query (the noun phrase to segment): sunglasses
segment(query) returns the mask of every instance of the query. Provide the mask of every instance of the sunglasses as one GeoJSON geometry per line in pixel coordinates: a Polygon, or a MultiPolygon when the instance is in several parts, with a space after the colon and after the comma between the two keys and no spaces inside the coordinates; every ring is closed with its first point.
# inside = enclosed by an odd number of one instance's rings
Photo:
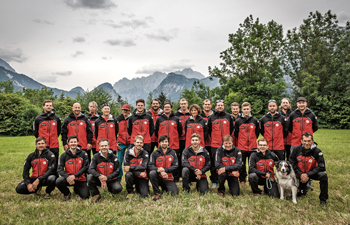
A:
{"type": "Polygon", "coordinates": [[[224,103],[224,100],[216,100],[216,104],[217,103],[221,102],[224,103]]]}
{"type": "Polygon", "coordinates": [[[273,102],[277,103],[277,101],[272,99],[268,101],[268,103],[273,102]]]}

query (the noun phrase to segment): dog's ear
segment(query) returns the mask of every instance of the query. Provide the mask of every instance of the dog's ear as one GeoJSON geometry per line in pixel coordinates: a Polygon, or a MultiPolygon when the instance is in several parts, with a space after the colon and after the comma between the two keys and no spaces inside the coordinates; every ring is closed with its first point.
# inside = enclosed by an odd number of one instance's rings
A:
{"type": "Polygon", "coordinates": [[[275,164],[276,168],[278,168],[281,161],[281,160],[277,161],[275,164]]]}

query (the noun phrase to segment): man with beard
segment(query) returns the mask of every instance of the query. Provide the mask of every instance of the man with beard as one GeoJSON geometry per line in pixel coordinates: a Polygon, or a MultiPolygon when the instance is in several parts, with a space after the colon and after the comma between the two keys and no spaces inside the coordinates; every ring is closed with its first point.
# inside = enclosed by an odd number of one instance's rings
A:
{"type": "MultiPolygon", "coordinates": [[[[200,114],[205,121],[208,122],[208,119],[210,115],[214,113],[212,110],[212,103],[210,99],[205,99],[203,102],[203,106],[202,104],[203,110],[201,114],[200,114]]],[[[210,153],[211,149],[211,138],[209,134],[205,141],[205,147],[210,153]]]]}
{"type": "MultiPolygon", "coordinates": [[[[231,109],[233,120],[234,120],[233,123],[235,126],[235,122],[238,118],[240,110],[239,105],[237,102],[233,102],[231,105],[231,109]]],[[[234,137],[234,133],[233,131],[231,135],[233,139],[233,142],[234,146],[237,146],[238,142],[237,144],[237,140],[235,136],[234,137]]]]}
{"type": "MultiPolygon", "coordinates": [[[[290,99],[288,98],[283,98],[281,102],[280,109],[279,113],[285,117],[287,121],[287,128],[288,126],[288,120],[291,113],[292,113],[290,99]]],[[[288,130],[288,134],[286,138],[284,138],[284,146],[286,158],[287,161],[289,159],[291,144],[291,139],[292,135],[288,130]]],[[[279,159],[282,160],[284,159],[279,159]]]]}
{"type": "Polygon", "coordinates": [[[98,108],[98,104],[94,101],[93,101],[89,103],[89,114],[86,115],[88,118],[90,122],[93,134],[92,143],[92,149],[93,155],[97,153],[96,149],[96,145],[95,128],[95,122],[100,116],[97,112],[98,108]]]}
{"type": "MultiPolygon", "coordinates": [[[[164,110],[160,109],[160,103],[158,99],[153,99],[151,103],[151,108],[147,113],[151,115],[154,122],[155,123],[163,111],[164,110]]],[[[153,152],[155,147],[158,147],[158,140],[154,132],[151,138],[151,144],[150,153],[152,153],[153,152]]]]}

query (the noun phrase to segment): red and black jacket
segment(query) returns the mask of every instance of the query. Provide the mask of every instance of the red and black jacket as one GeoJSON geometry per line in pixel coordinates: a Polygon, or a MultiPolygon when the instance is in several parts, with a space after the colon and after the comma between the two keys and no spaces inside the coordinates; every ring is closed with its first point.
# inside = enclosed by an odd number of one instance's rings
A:
{"type": "MultiPolygon", "coordinates": [[[[173,181],[174,179],[172,174],[178,167],[178,159],[176,153],[172,148],[168,147],[164,155],[162,148],[159,148],[152,153],[150,157],[150,161],[149,162],[148,167],[150,171],[155,170],[156,172],[158,168],[162,167],[168,175],[168,178],[164,180],[169,180],[173,181]]],[[[159,175],[161,177],[160,172],[159,175]]]]}
{"type": "Polygon", "coordinates": [[[105,138],[109,140],[109,145],[111,150],[116,151],[118,150],[117,143],[118,126],[117,122],[111,114],[108,119],[103,118],[102,116],[98,118],[95,122],[95,129],[96,145],[96,149],[99,150],[98,148],[98,144],[100,140],[105,138]]]}
{"type": "MultiPolygon", "coordinates": [[[[208,122],[209,116],[213,114],[214,113],[212,110],[210,114],[206,114],[203,110],[201,114],[201,115],[203,119],[207,122],[208,122]]],[[[207,146],[211,147],[211,138],[209,134],[208,134],[207,138],[205,140],[205,146],[207,146]]],[[[208,123],[207,124],[208,126],[208,123]]]]}
{"type": "MultiPolygon", "coordinates": [[[[154,126],[155,126],[156,121],[158,118],[163,112],[163,110],[161,109],[158,110],[158,112],[154,112],[153,109],[151,109],[147,112],[150,116],[151,114],[152,120],[153,118],[154,126]]],[[[158,140],[156,136],[155,137],[155,133],[153,133],[151,137],[151,142],[158,142],[158,140]]]]}
{"type": "Polygon", "coordinates": [[[252,151],[252,149],[256,149],[257,147],[256,139],[258,138],[259,134],[259,124],[257,119],[251,115],[247,117],[242,116],[238,117],[235,123],[235,137],[237,138],[238,144],[237,142],[237,147],[242,151],[252,151]]]}
{"type": "Polygon", "coordinates": [[[80,145],[82,149],[87,149],[87,144],[92,144],[92,140],[93,134],[90,122],[88,118],[82,113],[77,117],[75,117],[74,113],[70,113],[68,117],[66,117],[63,123],[61,132],[63,145],[67,145],[67,140],[69,136],[74,135],[78,136],[79,140],[79,145],[80,145]]]}
{"type": "Polygon", "coordinates": [[[96,148],[96,144],[95,129],[95,122],[100,116],[97,112],[94,116],[90,116],[92,115],[90,114],[85,115],[87,116],[90,122],[93,134],[92,141],[92,148],[96,148]]]}
{"type": "Polygon", "coordinates": [[[249,162],[249,173],[255,173],[259,176],[265,177],[267,173],[270,173],[272,179],[275,180],[274,173],[274,168],[275,162],[279,161],[277,155],[272,152],[268,149],[267,149],[264,156],[261,152],[253,152],[250,157],[249,162]]]}
{"type": "Polygon", "coordinates": [[[139,135],[143,136],[144,140],[144,144],[150,144],[151,142],[151,137],[154,131],[154,123],[151,115],[147,114],[145,111],[141,113],[137,113],[136,109],[131,116],[129,118],[127,126],[128,126],[128,132],[131,137],[130,141],[132,145],[133,144],[136,136],[139,135]]]}
{"type": "Polygon", "coordinates": [[[182,112],[180,107],[177,112],[175,114],[179,119],[181,123],[182,127],[182,135],[181,135],[179,140],[184,140],[186,139],[185,132],[185,124],[187,120],[190,116],[189,112],[185,113],[182,112]]]}
{"type": "Polygon", "coordinates": [[[23,173],[23,178],[26,185],[30,184],[31,183],[30,178],[38,178],[40,182],[41,181],[48,178],[48,176],[53,175],[55,174],[56,170],[56,165],[55,155],[47,148],[42,151],[42,152],[40,156],[39,155],[39,151],[36,149],[33,153],[29,154],[24,164],[23,173]],[[31,168],[32,170],[32,174],[30,177],[29,172],[31,168]]]}
{"type": "Polygon", "coordinates": [[[217,149],[215,159],[215,167],[217,171],[221,168],[225,167],[226,173],[230,176],[235,176],[231,173],[234,171],[239,171],[242,167],[242,155],[240,150],[234,146],[229,150],[226,150],[223,145],[221,147],[217,149]]]}
{"type": "MultiPolygon", "coordinates": [[[[234,129],[232,133],[231,132],[231,136],[233,139],[233,145],[236,146],[238,145],[238,141],[234,134],[234,129]]],[[[235,128],[235,123],[237,119],[238,119],[241,114],[239,113],[236,119],[231,113],[233,120],[233,124],[235,128]]]]}
{"type": "Polygon", "coordinates": [[[124,145],[129,145],[130,143],[130,135],[128,133],[127,126],[128,120],[131,115],[130,113],[126,119],[123,114],[120,114],[116,119],[118,126],[118,133],[117,142],[118,142],[124,145]]]}
{"type": "MultiPolygon", "coordinates": [[[[142,149],[138,152],[137,156],[134,150],[134,147],[130,147],[126,152],[124,158],[124,166],[129,166],[129,171],[133,173],[136,176],[140,178],[145,178],[140,176],[141,173],[144,172],[147,174],[147,170],[146,172],[148,166],[149,158],[148,152],[142,149]]],[[[145,179],[147,179],[148,181],[148,179],[147,175],[145,179]]]]}
{"type": "Polygon", "coordinates": [[[93,175],[96,179],[97,178],[102,175],[106,176],[107,177],[107,181],[109,181],[117,179],[117,178],[120,173],[120,165],[117,157],[110,149],[105,159],[104,155],[100,152],[96,153],[93,157],[90,164],[88,172],[93,175]]]}
{"type": "Polygon", "coordinates": [[[296,146],[301,144],[301,137],[303,133],[308,132],[312,134],[318,130],[318,121],[316,116],[308,107],[302,115],[301,110],[297,109],[292,113],[288,119],[289,128],[289,132],[293,133],[292,134],[291,146],[296,146]]]}
{"type": "MultiPolygon", "coordinates": [[[[285,117],[287,121],[287,130],[289,127],[288,120],[290,115],[292,112],[292,110],[288,109],[287,108],[287,113],[283,113],[285,112],[282,110],[279,111],[279,113],[285,117]]],[[[291,145],[292,134],[288,131],[288,133],[287,137],[284,138],[284,144],[287,145],[291,145]]]]}
{"type": "Polygon", "coordinates": [[[289,161],[290,161],[297,176],[299,177],[303,174],[301,173],[306,173],[309,177],[314,175],[320,172],[322,172],[326,171],[325,164],[325,162],[322,151],[318,148],[316,143],[314,143],[311,147],[310,149],[306,150],[303,145],[300,145],[293,149],[290,156],[289,161]]]}
{"type": "Polygon", "coordinates": [[[204,120],[199,114],[194,120],[192,116],[190,116],[187,120],[185,124],[186,141],[185,148],[188,148],[191,144],[191,136],[194,132],[195,133],[199,134],[201,138],[200,141],[200,146],[205,147],[205,140],[207,139],[208,133],[208,128],[206,120],[204,120]]]}
{"type": "Polygon", "coordinates": [[[184,150],[182,154],[182,166],[185,167],[189,168],[190,171],[194,173],[195,173],[196,168],[197,169],[201,170],[202,174],[201,173],[201,178],[207,178],[207,177],[205,173],[210,169],[210,156],[208,152],[204,147],[200,147],[196,154],[191,146],[190,146],[184,150]]]}
{"type": "Polygon", "coordinates": [[[273,116],[269,113],[268,113],[263,117],[261,118],[260,123],[260,132],[264,138],[268,141],[268,146],[270,150],[284,150],[284,138],[287,136],[288,132],[287,122],[284,116],[283,116],[278,112],[273,116]]]}
{"type": "Polygon", "coordinates": [[[211,115],[209,116],[208,123],[208,133],[211,137],[212,141],[211,143],[211,147],[215,148],[219,148],[222,144],[222,140],[226,135],[230,135],[233,131],[234,127],[233,122],[233,116],[223,111],[219,112],[220,111],[216,111],[211,115]]]}
{"type": "Polygon", "coordinates": [[[158,138],[163,135],[167,135],[169,138],[169,146],[173,149],[179,149],[179,138],[182,134],[183,128],[182,130],[182,125],[178,117],[177,118],[173,112],[171,112],[168,118],[164,113],[160,115],[155,124],[155,136],[158,138]]]}
{"type": "Polygon", "coordinates": [[[58,174],[66,179],[71,175],[75,175],[75,181],[86,181],[85,173],[88,171],[89,165],[87,153],[79,148],[76,149],[75,155],[74,156],[68,147],[67,151],[62,154],[59,159],[57,173],[58,171],[58,174]]]}
{"type": "Polygon", "coordinates": [[[53,109],[50,113],[46,113],[43,111],[39,116],[35,118],[33,125],[33,133],[36,138],[40,137],[44,137],[46,139],[47,143],[47,147],[52,148],[59,148],[59,144],[58,137],[60,135],[61,131],[61,118],[56,115],[54,110],[53,109]]]}

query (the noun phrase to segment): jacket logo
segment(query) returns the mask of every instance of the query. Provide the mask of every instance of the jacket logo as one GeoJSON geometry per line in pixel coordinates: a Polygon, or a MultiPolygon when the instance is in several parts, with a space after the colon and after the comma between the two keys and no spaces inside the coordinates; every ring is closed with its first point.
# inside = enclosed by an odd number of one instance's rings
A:
{"type": "Polygon", "coordinates": [[[37,162],[33,162],[33,164],[37,164],[37,162]]]}
{"type": "Polygon", "coordinates": [[[101,124],[101,128],[104,128],[106,126],[102,125],[101,124]]]}
{"type": "Polygon", "coordinates": [[[312,159],[310,159],[309,161],[311,164],[312,160],[312,159]]]}
{"type": "Polygon", "coordinates": [[[104,168],[104,166],[103,165],[99,165],[99,168],[104,168]]]}
{"type": "Polygon", "coordinates": [[[188,128],[191,128],[191,125],[188,125],[188,128]]]}
{"type": "Polygon", "coordinates": [[[56,125],[57,124],[53,122],[52,125],[56,125]]]}
{"type": "Polygon", "coordinates": [[[245,129],[245,127],[241,127],[241,129],[245,129]]]}
{"type": "Polygon", "coordinates": [[[90,125],[95,126],[95,124],[93,123],[90,125]]]}
{"type": "Polygon", "coordinates": [[[266,127],[269,127],[271,125],[269,124],[265,124],[266,127]]]}
{"type": "Polygon", "coordinates": [[[46,124],[41,124],[41,126],[46,126],[46,124]]]}
{"type": "Polygon", "coordinates": [[[218,124],[218,122],[214,122],[214,124],[218,124]]]}
{"type": "Polygon", "coordinates": [[[189,161],[194,161],[194,159],[189,159],[189,161]]]}
{"type": "Polygon", "coordinates": [[[173,125],[174,125],[174,123],[170,123],[173,125]]]}
{"type": "Polygon", "coordinates": [[[145,124],[147,124],[146,120],[144,123],[145,124]]]}
{"type": "Polygon", "coordinates": [[[261,166],[265,164],[261,163],[258,163],[258,165],[262,165],[261,166]]]}
{"type": "Polygon", "coordinates": [[[302,161],[302,159],[298,158],[298,161],[302,161]]]}
{"type": "Polygon", "coordinates": [[[169,158],[169,162],[170,161],[173,159],[169,158]]]}
{"type": "Polygon", "coordinates": [[[226,124],[226,121],[223,122],[226,124]]]}
{"type": "Polygon", "coordinates": [[[311,121],[307,120],[306,119],[306,123],[309,123],[311,121]]]}
{"type": "Polygon", "coordinates": [[[249,127],[253,129],[253,126],[249,127]]]}
{"type": "Polygon", "coordinates": [[[113,127],[113,125],[110,125],[110,127],[113,127]]]}
{"type": "Polygon", "coordinates": [[[136,122],[135,121],[135,125],[138,125],[140,123],[136,122]]]}
{"type": "Polygon", "coordinates": [[[45,166],[46,162],[46,161],[44,161],[43,163],[45,166]]]}
{"type": "Polygon", "coordinates": [[[182,120],[184,118],[180,117],[179,120],[182,120]]]}
{"type": "Polygon", "coordinates": [[[272,162],[270,162],[269,165],[272,165],[272,162]]]}
{"type": "Polygon", "coordinates": [[[227,159],[224,159],[221,161],[226,162],[227,162],[227,159]]]}
{"type": "Polygon", "coordinates": [[[80,124],[81,125],[83,125],[82,121],[80,124]]]}
{"type": "Polygon", "coordinates": [[[199,158],[200,161],[202,161],[202,158],[199,158]]]}
{"type": "Polygon", "coordinates": [[[68,162],[68,164],[73,164],[73,162],[68,162]]]}
{"type": "Polygon", "coordinates": [[[295,120],[295,122],[299,122],[299,120],[295,120]]]}
{"type": "Polygon", "coordinates": [[[134,164],[136,162],[134,161],[130,161],[131,164],[134,164]]]}
{"type": "Polygon", "coordinates": [[[280,126],[278,125],[280,124],[276,124],[276,127],[280,126]]]}
{"type": "Polygon", "coordinates": [[[198,130],[200,127],[201,126],[197,126],[198,130]]]}
{"type": "Polygon", "coordinates": [[[74,123],[70,123],[71,126],[74,126],[76,124],[74,123]]]}
{"type": "Polygon", "coordinates": [[[159,162],[163,161],[161,160],[163,159],[158,159],[159,162]]]}
{"type": "Polygon", "coordinates": [[[112,164],[111,166],[110,164],[110,168],[113,168],[112,164]]]}
{"type": "Polygon", "coordinates": [[[81,160],[79,160],[79,163],[81,163],[81,160]]]}
{"type": "Polygon", "coordinates": [[[166,125],[166,123],[162,123],[161,125],[166,125]]]}

